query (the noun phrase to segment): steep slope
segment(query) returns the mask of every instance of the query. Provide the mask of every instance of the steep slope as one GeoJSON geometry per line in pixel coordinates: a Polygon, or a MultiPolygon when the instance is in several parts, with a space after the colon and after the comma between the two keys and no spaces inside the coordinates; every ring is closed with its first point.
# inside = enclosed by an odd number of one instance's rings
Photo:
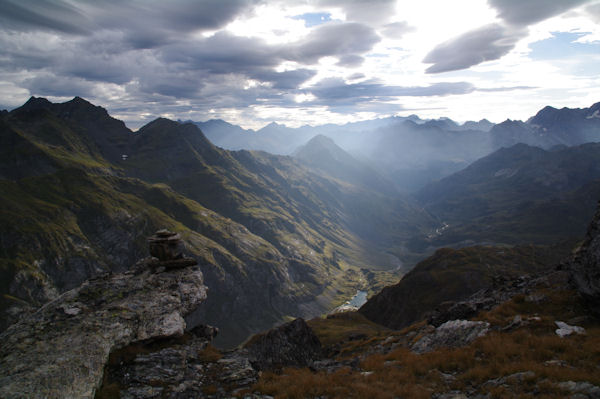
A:
{"type": "Polygon", "coordinates": [[[432,245],[456,245],[467,240],[471,242],[492,242],[515,243],[523,242],[550,243],[562,238],[579,236],[583,233],[600,190],[600,145],[591,143],[579,146],[548,151],[522,144],[500,150],[475,162],[465,169],[419,191],[417,197],[428,211],[450,226],[441,234],[430,238],[432,245]]]}
{"type": "MultiPolygon", "coordinates": [[[[230,152],[218,148],[211,144],[194,125],[177,123],[165,120],[158,120],[139,130],[136,145],[137,151],[131,154],[125,166],[128,174],[153,182],[165,182],[179,192],[209,208],[242,224],[274,245],[284,254],[296,257],[300,262],[321,263],[320,255],[330,259],[335,251],[344,262],[352,264],[365,263],[371,267],[387,268],[390,261],[377,253],[409,239],[411,234],[431,226],[431,221],[428,216],[408,201],[384,196],[346,181],[336,182],[325,176],[312,173],[290,158],[263,153],[242,151],[230,152]],[[397,224],[395,235],[380,228],[376,221],[389,218],[387,225],[397,224]],[[378,215],[377,220],[365,220],[366,213],[378,215]],[[324,247],[321,242],[338,243],[333,247],[324,247]],[[356,212],[358,202],[365,207],[361,213],[356,212]]],[[[401,259],[406,255],[399,253],[401,259]]]]}

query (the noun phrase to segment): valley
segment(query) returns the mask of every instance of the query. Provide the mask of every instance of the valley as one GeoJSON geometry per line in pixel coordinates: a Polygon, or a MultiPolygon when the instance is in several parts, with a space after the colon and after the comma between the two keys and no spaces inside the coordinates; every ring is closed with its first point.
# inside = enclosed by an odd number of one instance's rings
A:
{"type": "MultiPolygon", "coordinates": [[[[438,143],[443,136],[472,137],[473,129],[482,128],[477,135],[490,135],[499,127],[484,123],[460,126],[450,121],[425,121],[413,118],[300,130],[294,140],[321,131],[289,156],[246,150],[230,151],[214,146],[194,124],[157,119],[134,133],[99,107],[77,97],[67,103],[53,103],[41,98],[31,98],[26,104],[2,116],[2,218],[3,328],[25,313],[94,276],[123,271],[143,256],[145,237],[162,227],[178,230],[185,237],[189,253],[199,258],[208,285],[215,293],[188,317],[192,325],[201,321],[223,328],[216,344],[230,346],[241,342],[250,334],[267,328],[289,317],[310,317],[325,313],[346,301],[360,289],[372,297],[384,287],[395,283],[421,259],[444,246],[540,244],[547,245],[582,235],[600,192],[600,149],[595,143],[545,149],[519,144],[493,151],[459,172],[426,184],[429,178],[412,169],[412,179],[420,179],[422,188],[408,195],[391,173],[381,173],[381,166],[367,156],[374,147],[357,143],[365,152],[353,156],[335,143],[334,136],[347,146],[369,133],[384,140],[415,137],[402,128],[394,133],[393,127],[409,125],[427,140],[438,143]]],[[[437,163],[440,155],[458,159],[460,141],[424,159],[427,144],[419,145],[413,157],[437,163]]],[[[554,110],[559,115],[578,115],[584,119],[582,130],[589,136],[598,128],[586,115],[595,112],[597,105],[577,113],[554,110]]],[[[543,109],[530,129],[538,129],[553,109],[543,109]]],[[[403,141],[385,144],[387,151],[409,145],[403,141]]],[[[560,128],[545,129],[560,137],[560,128]]],[[[262,135],[238,130],[235,134],[262,135]]]]}

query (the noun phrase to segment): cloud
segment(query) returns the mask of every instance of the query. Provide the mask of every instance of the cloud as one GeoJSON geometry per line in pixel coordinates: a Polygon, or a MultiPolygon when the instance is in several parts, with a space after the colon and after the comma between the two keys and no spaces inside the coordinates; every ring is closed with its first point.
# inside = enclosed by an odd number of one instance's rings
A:
{"type": "Polygon", "coordinates": [[[400,22],[395,22],[384,25],[380,32],[385,36],[390,38],[397,39],[401,38],[405,34],[415,30],[415,28],[411,26],[405,20],[400,22]]]}
{"type": "Polygon", "coordinates": [[[346,67],[352,67],[352,68],[360,66],[364,61],[364,57],[353,54],[349,54],[351,55],[345,55],[340,57],[338,63],[335,65],[346,67]]]}
{"type": "Polygon", "coordinates": [[[290,90],[295,89],[301,84],[315,76],[317,72],[314,70],[302,68],[304,69],[291,70],[282,72],[277,72],[270,69],[260,70],[252,73],[252,77],[264,82],[270,82],[274,85],[272,87],[277,89],[290,90]]]}
{"type": "Polygon", "coordinates": [[[426,73],[439,73],[465,69],[483,62],[499,59],[510,52],[519,40],[527,36],[528,32],[528,26],[564,12],[590,0],[488,0],[489,4],[498,11],[498,15],[504,23],[492,23],[467,32],[459,36],[438,45],[425,56],[423,63],[434,64],[426,69],[426,73]]]}
{"type": "Polygon", "coordinates": [[[584,3],[589,2],[589,0],[529,0],[525,1],[521,0],[488,0],[488,3],[498,11],[498,16],[507,23],[515,26],[524,27],[563,13],[568,10],[584,3]]]}
{"type": "Polygon", "coordinates": [[[91,97],[94,93],[94,84],[83,79],[78,79],[70,77],[58,76],[54,74],[46,72],[47,73],[41,73],[31,78],[26,79],[22,82],[24,87],[27,88],[32,95],[37,95],[61,97],[72,97],[74,92],[83,97],[91,97]]]}
{"type": "Polygon", "coordinates": [[[476,29],[465,33],[455,38],[440,44],[427,54],[422,62],[433,64],[425,70],[428,73],[438,73],[451,71],[465,69],[483,62],[498,59],[507,54],[514,48],[518,40],[526,35],[528,31],[521,29],[512,29],[502,25],[494,23],[476,29]]]}
{"type": "Polygon", "coordinates": [[[53,30],[69,34],[88,34],[90,30],[91,21],[75,7],[69,4],[50,0],[1,0],[0,4],[2,11],[0,14],[0,20],[5,28],[13,30],[26,30],[30,29],[43,30],[53,30]]]}
{"type": "Polygon", "coordinates": [[[426,86],[392,86],[374,82],[364,82],[348,84],[341,78],[327,78],[306,89],[317,98],[317,102],[327,104],[333,102],[347,104],[366,102],[375,100],[390,99],[405,96],[416,97],[439,96],[462,94],[466,94],[474,91],[475,87],[471,84],[467,82],[442,82],[436,83],[426,86]]]}
{"type": "Polygon", "coordinates": [[[600,24],[600,3],[596,3],[590,5],[586,7],[585,11],[588,13],[590,18],[595,22],[599,24],[600,24]]]}
{"type": "Polygon", "coordinates": [[[90,35],[101,30],[119,31],[123,33],[129,44],[135,48],[152,48],[177,39],[177,35],[198,31],[215,30],[225,25],[258,2],[254,0],[205,0],[201,2],[189,0],[172,0],[168,2],[157,0],[131,0],[126,2],[119,0],[107,0],[95,2],[70,2],[51,0],[1,0],[2,11],[0,17],[3,27],[18,31],[30,31],[47,30],[78,35],[90,35]]]}
{"type": "Polygon", "coordinates": [[[539,87],[529,86],[513,86],[509,87],[505,87],[485,88],[477,88],[476,90],[480,92],[501,92],[519,90],[527,90],[536,89],[539,87]]]}
{"type": "Polygon", "coordinates": [[[321,25],[310,32],[304,39],[297,43],[291,45],[288,52],[284,52],[285,58],[296,61],[309,64],[314,64],[321,58],[327,56],[345,56],[362,54],[369,51],[380,39],[373,28],[363,24],[353,23],[332,23],[321,25]]]}
{"type": "Polygon", "coordinates": [[[319,0],[316,5],[323,7],[335,7],[340,8],[345,12],[347,21],[353,21],[366,23],[371,25],[375,25],[387,22],[394,14],[396,4],[396,0],[372,0],[368,1],[360,0],[319,0]]]}

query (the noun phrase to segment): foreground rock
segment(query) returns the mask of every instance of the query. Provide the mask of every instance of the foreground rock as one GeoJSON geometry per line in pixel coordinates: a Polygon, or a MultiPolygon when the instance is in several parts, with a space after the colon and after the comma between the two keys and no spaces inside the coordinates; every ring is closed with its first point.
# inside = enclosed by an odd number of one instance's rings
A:
{"type": "Polygon", "coordinates": [[[600,315],[600,205],[589,227],[584,242],[578,249],[568,266],[571,280],[579,292],[587,301],[590,308],[595,314],[600,315]]]}
{"type": "Polygon", "coordinates": [[[131,344],[111,354],[105,373],[103,384],[95,398],[99,399],[120,397],[122,399],[171,398],[198,398],[225,397],[256,382],[259,373],[253,369],[248,359],[235,352],[223,354],[208,345],[216,333],[214,328],[202,326],[193,329],[180,337],[131,344]]]}
{"type": "Polygon", "coordinates": [[[299,318],[291,322],[282,325],[265,333],[256,335],[245,345],[244,349],[254,368],[261,370],[268,370],[277,369],[285,367],[306,367],[312,365],[313,362],[321,357],[321,344],[317,336],[303,319],[299,318]]]}
{"type": "Polygon", "coordinates": [[[92,398],[102,381],[104,368],[111,352],[134,342],[184,335],[186,324],[183,318],[207,298],[201,270],[193,266],[156,273],[148,266],[149,259],[138,263],[132,272],[105,276],[85,282],[82,286],[66,293],[44,306],[29,317],[10,327],[0,335],[0,397],[5,398],[92,398]]]}

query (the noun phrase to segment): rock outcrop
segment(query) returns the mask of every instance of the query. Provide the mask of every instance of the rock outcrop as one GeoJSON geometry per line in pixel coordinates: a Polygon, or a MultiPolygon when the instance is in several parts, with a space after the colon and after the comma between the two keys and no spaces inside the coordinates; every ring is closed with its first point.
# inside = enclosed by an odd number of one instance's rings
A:
{"type": "Polygon", "coordinates": [[[36,312],[10,327],[0,335],[0,398],[92,398],[102,382],[105,365],[111,352],[135,342],[152,340],[183,335],[186,327],[184,317],[206,299],[206,288],[203,283],[203,275],[198,267],[171,268],[157,273],[150,265],[152,258],[141,261],[130,271],[122,274],[106,275],[86,282],[78,288],[68,291],[36,312]]]}
{"type": "Polygon", "coordinates": [[[258,375],[246,357],[240,356],[236,351],[223,354],[208,345],[215,334],[215,330],[207,325],[191,330],[181,337],[170,338],[148,342],[135,343],[112,353],[107,366],[103,383],[96,397],[98,399],[119,397],[123,399],[178,398],[223,397],[234,391],[245,388],[256,382],[258,375]]]}
{"type": "Polygon", "coordinates": [[[310,366],[313,362],[321,357],[321,344],[317,336],[303,319],[299,318],[264,333],[255,336],[243,347],[254,368],[261,370],[268,370],[279,369],[285,367],[305,367],[310,366]]]}
{"type": "Polygon", "coordinates": [[[415,352],[420,353],[430,352],[441,347],[459,347],[467,345],[477,338],[486,335],[490,328],[490,323],[479,321],[457,320],[452,320],[441,325],[429,333],[425,335],[410,348],[415,352]]]}
{"type": "Polygon", "coordinates": [[[575,253],[572,260],[568,266],[571,281],[575,286],[580,294],[585,298],[591,310],[598,315],[600,315],[600,203],[598,209],[588,228],[585,240],[575,253]]]}

